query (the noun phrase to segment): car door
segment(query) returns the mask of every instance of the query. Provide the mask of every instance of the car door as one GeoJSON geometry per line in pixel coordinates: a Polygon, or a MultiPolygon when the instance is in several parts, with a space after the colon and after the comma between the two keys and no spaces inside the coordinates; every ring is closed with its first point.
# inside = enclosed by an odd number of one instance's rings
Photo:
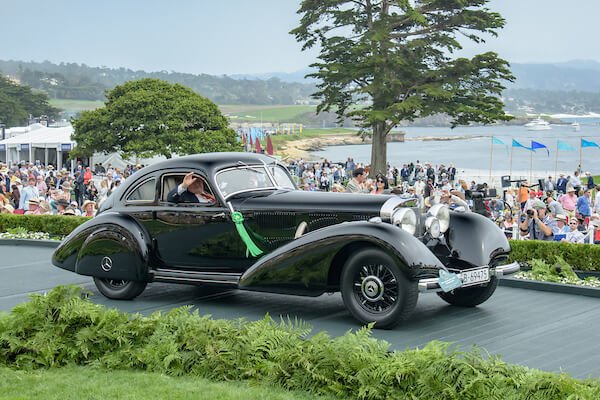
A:
{"type": "MultiPolygon", "coordinates": [[[[184,177],[184,172],[174,172],[161,175],[160,201],[155,213],[153,222],[149,228],[150,232],[153,237],[157,256],[161,264],[166,267],[198,270],[206,272],[243,272],[252,262],[245,257],[245,248],[239,237],[234,224],[231,220],[231,214],[229,209],[217,199],[216,203],[181,203],[177,204],[167,201],[168,193],[178,186],[184,177]]],[[[210,187],[206,178],[201,172],[196,171],[195,176],[204,181],[205,187],[214,194],[214,190],[210,187]]]]}

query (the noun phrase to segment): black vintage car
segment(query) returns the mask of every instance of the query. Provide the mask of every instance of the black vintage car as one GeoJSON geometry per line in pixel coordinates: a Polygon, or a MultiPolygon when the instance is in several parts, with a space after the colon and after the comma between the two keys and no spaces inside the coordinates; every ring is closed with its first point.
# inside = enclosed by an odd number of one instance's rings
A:
{"type": "Polygon", "coordinates": [[[213,153],[172,159],[143,168],[127,179],[103,204],[98,215],[75,230],[62,243],[53,254],[53,264],[61,268],[92,277],[100,292],[111,299],[133,299],[141,293],[149,282],[225,285],[239,289],[311,296],[340,291],[345,304],[354,317],[363,323],[374,322],[378,328],[391,327],[409,316],[415,307],[419,292],[437,292],[448,303],[461,306],[475,306],[487,300],[496,289],[498,276],[518,271],[518,263],[506,264],[510,249],[507,239],[493,222],[475,213],[451,211],[443,205],[435,205],[427,210],[416,208],[414,201],[393,195],[371,195],[298,191],[287,169],[271,157],[245,153],[213,153]],[[202,182],[209,201],[174,203],[168,193],[181,192],[184,176],[191,172],[202,182]]]}

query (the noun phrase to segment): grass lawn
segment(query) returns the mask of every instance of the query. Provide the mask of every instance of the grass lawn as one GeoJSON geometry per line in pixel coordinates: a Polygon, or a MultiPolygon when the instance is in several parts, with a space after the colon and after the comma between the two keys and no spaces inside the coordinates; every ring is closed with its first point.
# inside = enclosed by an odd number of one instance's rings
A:
{"type": "Polygon", "coordinates": [[[292,105],[270,106],[242,105],[219,105],[220,110],[230,118],[234,122],[250,121],[255,122],[294,122],[294,119],[308,112],[314,112],[317,106],[303,105],[292,105]]]}
{"type": "Polygon", "coordinates": [[[290,400],[305,400],[317,398],[316,396],[298,392],[291,392],[280,389],[246,385],[242,383],[216,383],[196,377],[172,377],[155,373],[131,371],[110,371],[81,367],[58,368],[49,370],[17,371],[0,367],[0,399],[55,399],[59,400],[100,399],[167,399],[171,400],[190,399],[204,399],[211,400],[228,399],[251,400],[257,399],[290,400]]]}
{"type": "Polygon", "coordinates": [[[54,99],[50,99],[49,102],[51,106],[58,108],[70,114],[75,114],[81,111],[88,110],[92,110],[100,107],[104,105],[104,102],[99,100],[95,101],[91,100],[76,100],[54,99]]]}

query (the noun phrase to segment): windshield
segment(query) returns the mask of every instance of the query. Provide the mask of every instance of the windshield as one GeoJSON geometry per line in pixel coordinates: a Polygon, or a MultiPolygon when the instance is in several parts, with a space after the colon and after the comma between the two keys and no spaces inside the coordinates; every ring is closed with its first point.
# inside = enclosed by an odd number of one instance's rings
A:
{"type": "Polygon", "coordinates": [[[224,171],[217,174],[216,181],[219,188],[224,197],[234,193],[249,190],[267,188],[271,188],[275,186],[263,167],[240,167],[240,168],[224,171]]]}
{"type": "Polygon", "coordinates": [[[288,173],[282,166],[277,164],[274,164],[269,167],[271,173],[275,179],[276,183],[278,187],[285,188],[294,189],[295,186],[288,173]]]}

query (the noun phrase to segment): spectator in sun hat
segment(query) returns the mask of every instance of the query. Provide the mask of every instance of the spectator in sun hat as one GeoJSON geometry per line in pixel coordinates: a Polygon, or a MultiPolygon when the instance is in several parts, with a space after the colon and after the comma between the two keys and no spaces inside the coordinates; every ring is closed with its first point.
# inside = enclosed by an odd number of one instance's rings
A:
{"type": "Polygon", "coordinates": [[[52,203],[55,205],[56,210],[55,214],[62,215],[69,206],[69,201],[63,198],[60,198],[52,203]]]}
{"type": "Polygon", "coordinates": [[[569,217],[573,217],[575,214],[575,210],[577,202],[577,197],[575,193],[575,187],[568,185],[566,190],[566,194],[561,196],[558,200],[569,217]]]}
{"type": "Polygon", "coordinates": [[[24,212],[26,213],[24,214],[39,214],[38,210],[39,206],[40,199],[38,198],[33,198],[28,201],[28,210],[24,212]]]}
{"type": "Polygon", "coordinates": [[[567,216],[563,214],[557,214],[555,218],[556,220],[556,225],[554,226],[552,230],[554,235],[566,235],[569,231],[570,233],[570,229],[567,223],[567,216]]]}
{"type": "Polygon", "coordinates": [[[82,215],[85,216],[90,217],[94,217],[96,213],[96,204],[94,201],[90,200],[85,200],[82,206],[82,215]]]}
{"type": "Polygon", "coordinates": [[[46,201],[42,200],[40,200],[37,212],[39,214],[45,215],[47,214],[51,214],[51,208],[50,204],[46,201]]]}

